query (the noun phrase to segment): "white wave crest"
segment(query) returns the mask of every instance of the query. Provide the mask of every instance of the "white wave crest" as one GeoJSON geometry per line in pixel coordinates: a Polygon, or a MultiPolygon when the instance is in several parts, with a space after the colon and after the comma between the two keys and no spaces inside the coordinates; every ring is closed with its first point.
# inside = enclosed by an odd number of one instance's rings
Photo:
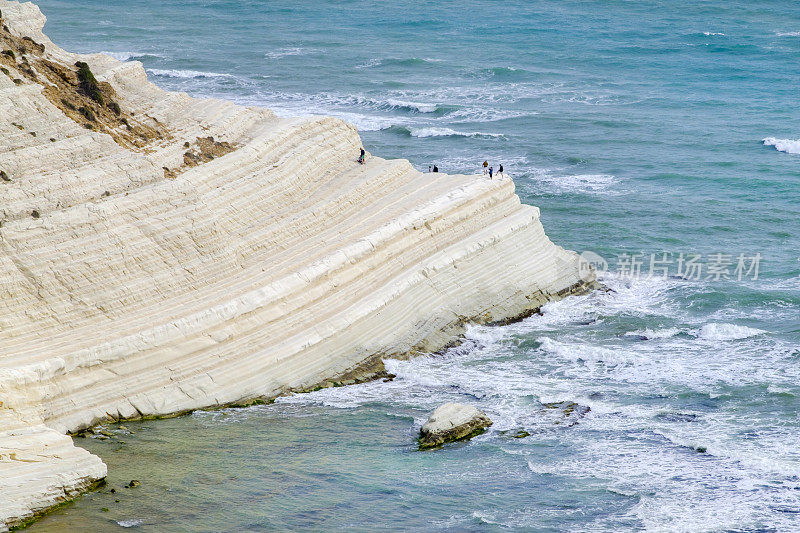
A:
{"type": "Polygon", "coordinates": [[[428,128],[424,128],[412,129],[410,132],[411,136],[420,138],[435,137],[464,137],[473,138],[477,137],[496,138],[506,138],[503,134],[488,133],[480,132],[461,132],[448,128],[430,127],[428,128]]]}
{"type": "Polygon", "coordinates": [[[448,114],[448,118],[455,123],[471,123],[475,122],[482,123],[499,121],[516,118],[533,116],[540,113],[533,111],[524,112],[486,107],[476,106],[471,106],[458,109],[448,114]]]}
{"type": "Polygon", "coordinates": [[[278,59],[289,56],[307,55],[320,52],[320,50],[312,48],[292,47],[287,47],[266,52],[264,57],[271,59],[278,59]]]}
{"type": "Polygon", "coordinates": [[[393,107],[413,109],[421,113],[431,113],[435,112],[437,108],[436,104],[416,102],[407,101],[391,99],[388,99],[386,103],[393,107]]]}
{"type": "Polygon", "coordinates": [[[775,35],[781,37],[800,37],[800,31],[793,31],[789,32],[776,32],[775,35]]]}
{"type": "Polygon", "coordinates": [[[127,519],[115,521],[118,525],[124,528],[131,528],[136,527],[144,523],[139,519],[127,519]]]}
{"type": "Polygon", "coordinates": [[[100,53],[110,56],[119,61],[125,62],[130,60],[135,57],[139,57],[142,55],[134,52],[121,52],[103,51],[100,53]]]}
{"type": "Polygon", "coordinates": [[[725,34],[724,33],[716,32],[709,32],[707,31],[702,33],[707,36],[725,36],[725,34]]]}
{"type": "Polygon", "coordinates": [[[355,68],[360,69],[372,68],[389,65],[402,65],[423,64],[440,63],[445,60],[434,58],[420,58],[414,57],[412,58],[372,58],[363,63],[356,66],[355,68]]]}
{"type": "Polygon", "coordinates": [[[532,173],[535,180],[544,185],[549,189],[558,194],[564,193],[605,194],[613,193],[614,186],[618,184],[619,179],[612,175],[606,174],[589,174],[567,175],[553,174],[548,171],[534,170],[532,173]]]}
{"type": "Polygon", "coordinates": [[[331,116],[342,119],[351,124],[355,125],[359,131],[377,131],[389,128],[396,125],[402,125],[402,121],[397,120],[391,117],[385,117],[355,113],[351,113],[332,110],[306,110],[278,104],[272,105],[268,104],[266,105],[280,117],[316,116],[331,116]]]}
{"type": "Polygon", "coordinates": [[[565,360],[574,362],[581,361],[597,365],[623,365],[632,363],[641,357],[641,354],[633,351],[626,351],[616,348],[609,348],[582,343],[576,343],[557,341],[547,337],[540,337],[536,339],[540,344],[543,351],[561,358],[565,360]]]}
{"type": "Polygon", "coordinates": [[[150,57],[163,58],[164,56],[155,53],[147,52],[136,52],[122,51],[118,52],[112,51],[103,51],[100,53],[110,56],[119,61],[124,62],[139,58],[150,57]]]}
{"type": "Polygon", "coordinates": [[[767,137],[762,140],[763,144],[767,146],[773,146],[779,151],[794,154],[800,154],[800,139],[796,140],[786,139],[779,139],[772,137],[767,137]]]}
{"type": "Polygon", "coordinates": [[[754,328],[727,323],[710,323],[702,326],[699,332],[698,337],[702,339],[721,341],[735,340],[747,338],[759,335],[766,333],[766,331],[754,328]]]}
{"type": "Polygon", "coordinates": [[[229,74],[188,70],[164,69],[148,69],[148,73],[157,76],[186,79],[203,78],[230,78],[234,76],[229,74]]]}
{"type": "Polygon", "coordinates": [[[643,330],[639,330],[625,333],[626,336],[638,336],[643,337],[649,340],[654,339],[664,339],[673,337],[680,334],[682,330],[678,328],[672,327],[670,328],[658,329],[654,330],[647,328],[643,330]]]}

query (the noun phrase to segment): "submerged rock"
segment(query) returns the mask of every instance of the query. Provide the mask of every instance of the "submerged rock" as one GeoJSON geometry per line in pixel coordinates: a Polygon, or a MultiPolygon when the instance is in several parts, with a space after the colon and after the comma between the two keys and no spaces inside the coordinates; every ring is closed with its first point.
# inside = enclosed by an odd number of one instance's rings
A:
{"type": "Polygon", "coordinates": [[[420,449],[425,449],[440,446],[445,443],[470,438],[483,432],[492,422],[484,412],[472,406],[453,403],[447,403],[437,408],[432,414],[426,423],[421,427],[419,442],[420,449]]]}
{"type": "Polygon", "coordinates": [[[551,410],[556,414],[554,423],[558,425],[564,425],[570,427],[578,423],[578,421],[591,411],[590,407],[586,406],[570,401],[544,403],[545,411],[551,410]]]}

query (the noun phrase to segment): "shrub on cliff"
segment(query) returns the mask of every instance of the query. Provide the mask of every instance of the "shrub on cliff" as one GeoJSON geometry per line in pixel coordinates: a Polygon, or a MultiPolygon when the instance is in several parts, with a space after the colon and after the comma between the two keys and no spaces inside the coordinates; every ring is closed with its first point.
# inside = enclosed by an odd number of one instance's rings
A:
{"type": "Polygon", "coordinates": [[[81,92],[85,95],[103,105],[104,100],[96,79],[90,69],[87,63],[78,61],[74,65],[78,68],[77,75],[81,92]]]}
{"type": "Polygon", "coordinates": [[[88,108],[83,106],[79,108],[78,107],[78,112],[82,114],[87,120],[92,121],[96,121],[94,113],[88,108]]]}
{"type": "Polygon", "coordinates": [[[45,52],[45,46],[37,42],[28,36],[25,36],[21,39],[33,48],[33,50],[41,54],[45,52]]]}

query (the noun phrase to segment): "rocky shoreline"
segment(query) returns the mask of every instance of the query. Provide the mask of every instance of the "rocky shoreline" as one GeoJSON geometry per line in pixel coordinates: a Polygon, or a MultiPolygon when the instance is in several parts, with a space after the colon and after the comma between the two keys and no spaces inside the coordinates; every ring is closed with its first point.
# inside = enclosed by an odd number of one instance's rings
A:
{"type": "Polygon", "coordinates": [[[553,244],[544,233],[537,208],[521,204],[510,178],[440,175],[430,181],[405,161],[370,157],[364,166],[354,161],[362,143],[354,127],[331,117],[279,119],[271,111],[165,92],[149,82],[140,62],[122,63],[102,54],[76,55],[58,48],[41,31],[46,20],[35,5],[0,0],[1,39],[0,109],[8,118],[0,127],[0,279],[0,423],[0,529],[15,526],[87,490],[107,475],[102,460],[75,446],[68,435],[106,421],[176,416],[196,409],[263,402],[281,394],[381,377],[383,358],[435,352],[457,340],[468,323],[501,323],[536,311],[543,303],[594,287],[593,274],[581,275],[578,256],[553,244]]]}

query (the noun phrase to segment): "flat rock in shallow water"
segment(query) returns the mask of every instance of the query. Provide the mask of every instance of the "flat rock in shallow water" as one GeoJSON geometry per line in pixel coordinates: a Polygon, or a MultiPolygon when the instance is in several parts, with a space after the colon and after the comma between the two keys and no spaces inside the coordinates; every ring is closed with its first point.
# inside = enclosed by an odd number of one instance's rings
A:
{"type": "Polygon", "coordinates": [[[436,447],[445,443],[470,438],[483,432],[492,422],[484,412],[472,406],[453,403],[447,403],[437,408],[420,430],[419,444],[421,449],[436,447]]]}

